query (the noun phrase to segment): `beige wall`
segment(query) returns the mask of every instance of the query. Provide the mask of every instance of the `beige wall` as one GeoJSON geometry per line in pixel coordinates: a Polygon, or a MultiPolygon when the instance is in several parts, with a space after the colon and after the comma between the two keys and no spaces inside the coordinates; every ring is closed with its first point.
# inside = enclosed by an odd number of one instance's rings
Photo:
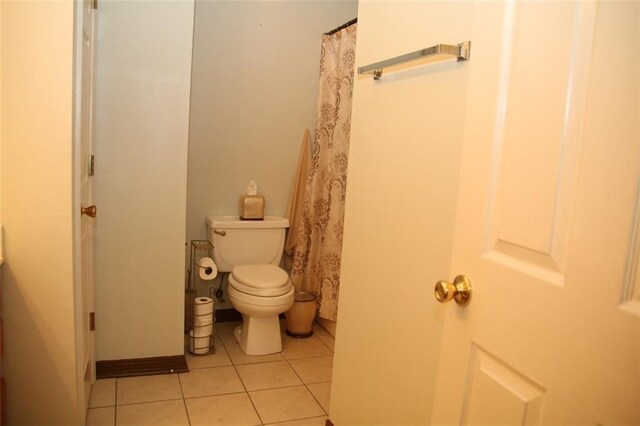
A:
{"type": "MultiPolygon", "coordinates": [[[[205,216],[209,214],[238,214],[238,200],[250,179],[256,180],[259,192],[266,197],[266,214],[284,216],[305,128],[314,129],[317,101],[321,38],[322,34],[356,17],[357,1],[262,1],[228,2],[198,0],[196,4],[190,128],[187,223],[187,239],[206,239],[205,216]]],[[[199,292],[206,294],[207,288],[198,284],[199,292]]],[[[229,307],[228,302],[217,307],[229,307]]]]}
{"type": "Polygon", "coordinates": [[[72,1],[43,2],[11,1],[2,3],[2,42],[2,215],[5,231],[5,252],[7,260],[2,271],[4,344],[3,373],[7,381],[8,424],[78,424],[81,419],[77,418],[76,358],[74,322],[72,214],[72,175],[74,6],[72,1]]]}
{"type": "Polygon", "coordinates": [[[96,98],[96,202],[98,209],[96,224],[96,346],[98,361],[183,354],[184,259],[189,101],[194,1],[101,1],[98,16],[98,34],[96,98]]]}
{"type": "MultiPolygon", "coordinates": [[[[443,308],[433,297],[433,285],[449,274],[463,127],[467,74],[467,64],[452,62],[403,68],[375,83],[370,76],[357,76],[354,90],[340,294],[330,411],[331,420],[338,426],[361,424],[430,424],[443,322],[443,308]]],[[[469,39],[471,28],[471,4],[460,2],[390,2],[360,1],[356,66],[362,66],[440,43],[456,43],[469,39]]]]}

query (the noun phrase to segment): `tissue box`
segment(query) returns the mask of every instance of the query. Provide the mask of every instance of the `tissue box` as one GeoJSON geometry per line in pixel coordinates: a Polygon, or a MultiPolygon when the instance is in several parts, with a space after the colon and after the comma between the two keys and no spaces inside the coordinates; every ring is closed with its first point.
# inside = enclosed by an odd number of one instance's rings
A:
{"type": "Polygon", "coordinates": [[[245,195],[240,197],[240,220],[264,220],[264,213],[265,201],[263,196],[251,196],[245,195]]]}

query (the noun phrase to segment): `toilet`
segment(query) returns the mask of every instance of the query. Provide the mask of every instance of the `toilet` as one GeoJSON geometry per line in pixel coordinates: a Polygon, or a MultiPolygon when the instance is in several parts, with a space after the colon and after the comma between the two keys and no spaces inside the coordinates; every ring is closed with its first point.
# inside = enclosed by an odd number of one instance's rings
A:
{"type": "Polygon", "coordinates": [[[206,217],[208,239],[213,246],[213,258],[220,272],[229,272],[228,297],[233,307],[242,314],[243,324],[234,330],[235,337],[244,353],[248,355],[265,355],[282,351],[282,340],[280,331],[279,314],[289,310],[294,302],[294,288],[286,272],[278,266],[283,255],[285,232],[289,225],[287,218],[272,216],[265,216],[264,220],[240,220],[238,216],[210,215],[206,217]]]}

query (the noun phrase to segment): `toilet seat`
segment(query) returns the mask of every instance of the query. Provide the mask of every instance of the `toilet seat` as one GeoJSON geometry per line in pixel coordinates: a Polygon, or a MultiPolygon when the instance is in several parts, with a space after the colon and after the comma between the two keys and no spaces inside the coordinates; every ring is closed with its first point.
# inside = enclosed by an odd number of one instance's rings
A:
{"type": "Polygon", "coordinates": [[[244,293],[256,296],[265,297],[277,297],[288,293],[291,289],[292,285],[286,272],[277,266],[270,264],[262,265],[239,265],[234,267],[229,277],[229,284],[237,290],[244,293]]]}

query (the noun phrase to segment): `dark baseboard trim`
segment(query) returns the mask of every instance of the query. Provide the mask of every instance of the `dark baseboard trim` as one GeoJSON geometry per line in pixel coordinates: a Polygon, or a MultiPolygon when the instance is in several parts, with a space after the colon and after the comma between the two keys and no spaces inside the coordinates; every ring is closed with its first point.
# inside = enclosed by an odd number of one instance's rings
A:
{"type": "Polygon", "coordinates": [[[189,372],[184,354],[176,356],[169,356],[146,358],[100,361],[96,361],[96,379],[120,377],[138,376],[177,373],[189,372]]]}
{"type": "Polygon", "coordinates": [[[7,409],[6,400],[6,383],[4,378],[0,378],[0,426],[4,426],[8,424],[6,420],[6,407],[7,409]]]}
{"type": "Polygon", "coordinates": [[[236,310],[232,308],[228,308],[224,309],[216,309],[215,314],[215,318],[216,322],[237,322],[242,321],[242,314],[236,310]]]}
{"type": "Polygon", "coordinates": [[[334,426],[334,425],[330,419],[326,419],[325,426],[334,426]]]}

